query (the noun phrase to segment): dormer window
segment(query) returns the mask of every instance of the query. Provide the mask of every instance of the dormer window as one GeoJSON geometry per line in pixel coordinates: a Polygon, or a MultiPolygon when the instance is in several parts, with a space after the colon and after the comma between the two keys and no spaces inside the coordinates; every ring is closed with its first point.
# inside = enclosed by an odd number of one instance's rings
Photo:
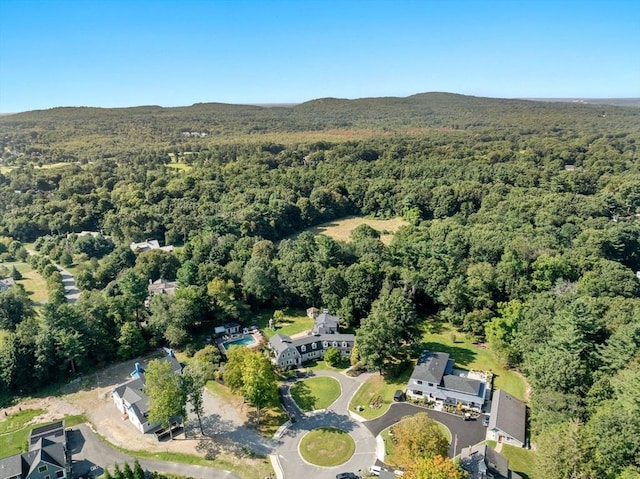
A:
{"type": "Polygon", "coordinates": [[[306,345],[302,345],[301,348],[301,350],[303,353],[306,352],[306,345]]]}
{"type": "Polygon", "coordinates": [[[318,343],[314,342],[312,344],[312,349],[317,349],[317,344],[318,343]]]}
{"type": "Polygon", "coordinates": [[[347,348],[348,346],[346,341],[344,341],[343,340],[342,345],[343,348],[347,348]]]}
{"type": "Polygon", "coordinates": [[[328,348],[328,343],[329,345],[328,341],[323,341],[323,346],[324,348],[328,348]]]}
{"type": "Polygon", "coordinates": [[[337,341],[333,341],[332,345],[334,348],[338,346],[338,345],[337,341]]]}

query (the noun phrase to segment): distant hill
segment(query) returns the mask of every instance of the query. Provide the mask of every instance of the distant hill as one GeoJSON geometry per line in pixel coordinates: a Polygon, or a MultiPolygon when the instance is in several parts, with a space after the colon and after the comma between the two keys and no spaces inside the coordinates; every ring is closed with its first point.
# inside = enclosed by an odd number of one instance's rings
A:
{"type": "Polygon", "coordinates": [[[345,141],[364,135],[421,134],[433,130],[452,132],[461,131],[485,134],[495,131],[508,131],[511,135],[545,131],[552,135],[568,128],[579,132],[604,131],[614,132],[634,126],[640,129],[640,109],[609,105],[605,115],[600,104],[590,104],[583,101],[573,102],[486,98],[439,92],[432,92],[403,97],[389,97],[353,99],[321,98],[295,105],[240,105],[220,103],[199,103],[189,106],[167,108],[151,105],[126,108],[64,107],[18,113],[0,117],[0,149],[5,160],[25,153],[41,161],[80,161],[146,151],[190,151],[210,148],[216,144],[240,141],[290,143],[305,141],[326,141],[330,138],[345,141]]]}

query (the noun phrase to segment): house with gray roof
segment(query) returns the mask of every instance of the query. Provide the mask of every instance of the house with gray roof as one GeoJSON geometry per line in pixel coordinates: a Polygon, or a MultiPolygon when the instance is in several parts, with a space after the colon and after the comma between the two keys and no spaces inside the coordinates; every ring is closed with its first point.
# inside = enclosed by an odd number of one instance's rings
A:
{"type": "Polygon", "coordinates": [[[470,479],[523,479],[520,475],[510,470],[508,466],[508,459],[492,448],[485,444],[481,443],[467,448],[463,448],[460,455],[460,465],[468,474],[470,479]]]}
{"type": "Polygon", "coordinates": [[[464,407],[480,411],[485,401],[485,397],[488,390],[486,382],[471,378],[454,371],[454,360],[450,358],[449,354],[443,352],[423,351],[420,356],[407,385],[407,395],[412,398],[425,400],[443,404],[454,405],[460,404],[464,407]]]}
{"type": "MultiPolygon", "coordinates": [[[[159,424],[149,422],[148,417],[149,408],[148,401],[148,396],[144,393],[145,381],[145,370],[139,363],[135,363],[135,368],[130,375],[131,379],[125,383],[119,386],[112,391],[112,396],[114,403],[118,409],[123,415],[123,419],[128,419],[131,424],[143,434],[159,428],[159,424]]],[[[182,373],[182,367],[171,349],[166,349],[167,355],[160,360],[170,362],[174,373],[182,373]]]]}
{"type": "Polygon", "coordinates": [[[497,390],[492,399],[490,418],[485,439],[522,447],[526,444],[526,405],[521,401],[517,399],[503,390],[497,390]]]}
{"type": "Polygon", "coordinates": [[[350,357],[355,341],[355,335],[339,333],[339,318],[326,312],[317,316],[312,332],[292,338],[286,335],[276,334],[268,341],[272,352],[272,361],[277,365],[284,368],[297,367],[308,361],[322,359],[327,349],[331,347],[336,348],[343,357],[350,357]]]}
{"type": "Polygon", "coordinates": [[[0,459],[0,479],[65,479],[70,477],[71,463],[71,455],[67,448],[67,438],[63,420],[52,424],[36,428],[31,431],[29,438],[29,452],[17,454],[0,459]]]}

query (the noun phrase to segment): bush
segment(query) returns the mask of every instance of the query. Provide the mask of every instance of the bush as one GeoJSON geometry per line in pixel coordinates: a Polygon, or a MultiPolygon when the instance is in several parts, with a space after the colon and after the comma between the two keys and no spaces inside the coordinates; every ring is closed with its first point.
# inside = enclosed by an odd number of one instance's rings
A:
{"type": "Polygon", "coordinates": [[[341,354],[338,349],[333,347],[329,347],[325,352],[324,357],[325,361],[332,367],[337,367],[341,362],[341,354]]]}

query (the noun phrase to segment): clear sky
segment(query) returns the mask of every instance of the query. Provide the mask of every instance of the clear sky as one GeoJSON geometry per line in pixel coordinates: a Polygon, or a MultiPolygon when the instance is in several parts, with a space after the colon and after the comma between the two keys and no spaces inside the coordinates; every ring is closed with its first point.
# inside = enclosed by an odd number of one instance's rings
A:
{"type": "Polygon", "coordinates": [[[387,0],[279,0],[209,0],[0,0],[0,112],[13,112],[59,106],[189,105],[198,102],[254,103],[294,103],[321,97],[405,96],[428,91],[443,91],[490,97],[574,97],[589,98],[640,97],[640,0],[495,0],[387,0]]]}

